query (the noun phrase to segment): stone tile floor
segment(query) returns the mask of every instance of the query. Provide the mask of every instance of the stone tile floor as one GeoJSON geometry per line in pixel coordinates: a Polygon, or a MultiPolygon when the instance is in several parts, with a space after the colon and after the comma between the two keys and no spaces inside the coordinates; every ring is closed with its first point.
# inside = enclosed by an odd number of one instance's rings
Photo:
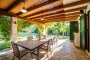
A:
{"type": "MultiPolygon", "coordinates": [[[[48,58],[47,58],[47,55],[45,55],[46,53],[44,54],[44,53],[41,53],[41,51],[40,51],[40,60],[81,60],[81,56],[89,56],[85,53],[86,52],[79,48],[75,48],[73,42],[70,42],[69,40],[58,40],[58,45],[57,48],[54,48],[52,54],[49,51],[48,58]],[[46,56],[46,57],[45,56],[46,56]]],[[[13,57],[13,53],[12,53],[12,50],[7,53],[0,55],[0,60],[12,60],[12,57],[13,57]]],[[[30,58],[31,57],[29,52],[27,55],[21,58],[21,60],[36,60],[36,56],[34,56],[34,59],[32,59],[30,58]]],[[[15,60],[19,60],[16,57],[15,60]]]]}

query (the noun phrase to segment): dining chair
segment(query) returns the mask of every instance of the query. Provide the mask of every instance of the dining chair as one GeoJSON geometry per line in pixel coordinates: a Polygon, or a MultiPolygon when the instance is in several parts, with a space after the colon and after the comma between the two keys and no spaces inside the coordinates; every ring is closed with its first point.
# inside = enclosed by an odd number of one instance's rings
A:
{"type": "Polygon", "coordinates": [[[49,41],[43,44],[40,48],[42,50],[46,51],[47,52],[51,52],[52,54],[52,42],[51,44],[52,40],[49,40],[49,41]]]}
{"type": "Polygon", "coordinates": [[[14,60],[15,55],[19,60],[22,59],[20,58],[26,55],[28,52],[29,54],[29,50],[26,49],[22,51],[20,51],[17,44],[13,42],[11,42],[11,44],[13,49],[14,57],[13,55],[13,60],[14,60]]]}
{"type": "Polygon", "coordinates": [[[53,40],[53,48],[56,48],[58,43],[57,44],[58,40],[57,42],[57,37],[54,37],[53,40]]]}
{"type": "Polygon", "coordinates": [[[28,35],[27,40],[32,40],[33,38],[33,36],[29,36],[28,35]]]}

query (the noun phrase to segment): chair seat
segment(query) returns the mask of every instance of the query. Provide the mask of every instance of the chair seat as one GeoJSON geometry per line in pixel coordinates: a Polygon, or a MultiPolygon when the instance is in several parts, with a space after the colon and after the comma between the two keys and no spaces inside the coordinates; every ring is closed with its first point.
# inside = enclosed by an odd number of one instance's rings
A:
{"type": "Polygon", "coordinates": [[[22,57],[31,51],[29,50],[25,50],[27,49],[20,51],[20,57],[22,57]]]}
{"type": "Polygon", "coordinates": [[[26,49],[19,46],[18,47],[19,51],[23,51],[26,50],[26,49]]]}
{"type": "Polygon", "coordinates": [[[13,50],[14,55],[13,58],[13,60],[14,60],[14,57],[15,56],[20,60],[20,58],[27,54],[27,53],[31,51],[29,50],[27,50],[23,48],[18,46],[16,43],[12,42],[11,42],[13,50]]]}

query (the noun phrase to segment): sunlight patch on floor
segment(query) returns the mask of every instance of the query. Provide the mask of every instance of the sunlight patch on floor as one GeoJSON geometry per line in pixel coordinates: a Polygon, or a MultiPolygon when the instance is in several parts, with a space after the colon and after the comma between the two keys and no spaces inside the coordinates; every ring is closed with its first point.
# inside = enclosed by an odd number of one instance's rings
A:
{"type": "Polygon", "coordinates": [[[59,52],[62,48],[63,46],[63,43],[67,41],[68,40],[58,40],[58,43],[56,48],[55,46],[52,50],[52,52],[50,52],[46,53],[42,59],[39,60],[47,60],[54,56],[57,52],[58,54],[58,50],[59,52]],[[48,53],[48,58],[47,56],[48,53]],[[59,46],[59,47],[58,48],[58,46],[59,46]]]}

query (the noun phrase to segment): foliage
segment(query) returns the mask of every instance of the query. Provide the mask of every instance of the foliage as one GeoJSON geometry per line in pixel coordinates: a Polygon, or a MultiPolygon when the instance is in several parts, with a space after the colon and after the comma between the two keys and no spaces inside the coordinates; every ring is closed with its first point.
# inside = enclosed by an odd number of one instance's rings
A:
{"type": "Polygon", "coordinates": [[[58,35],[60,31],[59,28],[60,30],[60,22],[58,22],[54,24],[53,29],[53,33],[58,35]]]}
{"type": "Polygon", "coordinates": [[[50,28],[51,28],[55,25],[51,23],[46,23],[45,25],[47,29],[50,28]]]}
{"type": "Polygon", "coordinates": [[[56,22],[54,23],[47,23],[45,24],[47,28],[48,31],[46,32],[49,34],[57,34],[57,35],[61,32],[65,33],[63,32],[69,32],[69,24],[68,26],[66,22],[56,22]]]}
{"type": "Polygon", "coordinates": [[[10,41],[2,43],[0,45],[0,50],[2,50],[10,47],[10,41]]]}
{"type": "Polygon", "coordinates": [[[35,25],[39,30],[39,34],[42,34],[44,27],[43,29],[43,24],[37,24],[39,23],[35,24],[35,25]]]}
{"type": "MultiPolygon", "coordinates": [[[[1,43],[0,46],[0,50],[10,47],[10,36],[11,32],[10,34],[11,30],[11,18],[10,20],[11,17],[10,16],[0,15],[0,34],[3,39],[1,40],[4,40],[4,43],[1,43]]],[[[17,20],[18,24],[18,32],[29,26],[33,24],[33,23],[20,19],[17,20]]]]}
{"type": "Polygon", "coordinates": [[[53,33],[52,29],[48,28],[47,34],[50,35],[54,34],[53,33]]]}
{"type": "Polygon", "coordinates": [[[30,25],[29,27],[25,28],[26,31],[29,37],[30,33],[34,32],[35,28],[36,29],[35,25],[30,25]]]}
{"type": "Polygon", "coordinates": [[[60,31],[63,32],[69,32],[70,28],[69,30],[69,25],[68,24],[70,23],[64,22],[60,22],[61,27],[60,25],[60,31]]]}
{"type": "Polygon", "coordinates": [[[10,22],[11,24],[10,17],[11,16],[7,16],[1,15],[0,18],[0,34],[2,37],[4,41],[9,41],[10,39],[10,33],[11,29],[10,26],[11,28],[10,24],[11,26],[10,22]]]}
{"type": "Polygon", "coordinates": [[[32,25],[33,23],[25,20],[19,19],[17,20],[18,24],[17,23],[18,27],[18,32],[21,31],[26,28],[32,25]]]}
{"type": "Polygon", "coordinates": [[[51,23],[47,23],[45,24],[46,30],[46,31],[48,35],[53,34],[52,28],[53,29],[52,27],[55,25],[51,23]]]}
{"type": "Polygon", "coordinates": [[[39,29],[37,27],[34,31],[34,33],[39,34],[39,29]]]}

